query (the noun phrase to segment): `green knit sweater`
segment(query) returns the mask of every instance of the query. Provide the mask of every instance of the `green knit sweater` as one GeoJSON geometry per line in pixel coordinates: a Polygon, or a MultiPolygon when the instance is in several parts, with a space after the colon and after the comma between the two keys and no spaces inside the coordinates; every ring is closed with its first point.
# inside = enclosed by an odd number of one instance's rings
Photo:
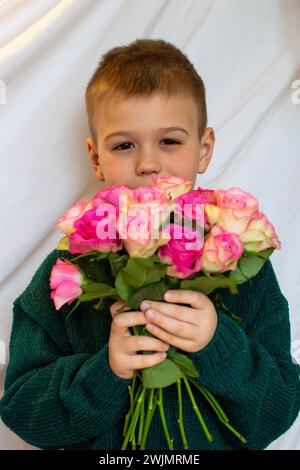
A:
{"type": "MultiPolygon", "coordinates": [[[[57,257],[73,257],[69,252],[53,250],[45,259],[22,294],[13,303],[13,324],[10,342],[10,357],[5,382],[5,391],[0,403],[0,413],[4,423],[25,441],[42,449],[84,449],[109,450],[121,448],[124,418],[129,408],[128,380],[115,375],[109,365],[107,344],[110,330],[111,318],[108,303],[101,312],[88,303],[82,303],[70,318],[65,317],[74,305],[65,305],[57,312],[50,297],[49,276],[57,257]]],[[[297,417],[300,406],[299,366],[292,362],[290,350],[290,330],[288,302],[281,292],[270,259],[258,275],[248,283],[240,285],[238,296],[222,288],[223,303],[244,319],[239,327],[222,309],[217,306],[218,324],[214,336],[208,345],[199,352],[186,354],[193,360],[200,375],[198,380],[216,396],[234,427],[248,439],[244,446],[218,421],[213,411],[199,392],[194,389],[199,408],[214,439],[208,443],[183,386],[183,394],[185,430],[190,450],[219,449],[264,449],[274,440],[288,430],[297,417]]],[[[164,388],[164,404],[166,419],[176,451],[183,449],[177,419],[177,384],[164,388]]],[[[146,448],[150,450],[166,450],[167,445],[161,424],[158,408],[156,409],[148,437],[146,448]]]]}

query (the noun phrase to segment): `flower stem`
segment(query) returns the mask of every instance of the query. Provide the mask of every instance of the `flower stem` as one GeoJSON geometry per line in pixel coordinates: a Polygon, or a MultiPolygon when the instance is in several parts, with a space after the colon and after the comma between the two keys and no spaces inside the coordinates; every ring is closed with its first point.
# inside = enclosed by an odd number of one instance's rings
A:
{"type": "Polygon", "coordinates": [[[136,381],[136,372],[134,372],[131,386],[130,400],[130,404],[131,406],[130,408],[132,412],[133,410],[134,393],[134,392],[136,381]]]}
{"type": "Polygon", "coordinates": [[[243,443],[246,443],[247,441],[244,436],[237,431],[230,423],[229,425],[229,420],[225,413],[215,398],[209,390],[202,386],[200,386],[192,380],[190,378],[190,380],[202,393],[210,404],[217,415],[218,419],[243,443]]]}
{"type": "Polygon", "coordinates": [[[136,381],[136,379],[137,375],[136,370],[133,375],[132,382],[130,386],[129,386],[130,406],[129,412],[127,414],[125,420],[124,429],[123,427],[123,432],[122,436],[124,437],[126,433],[128,426],[130,418],[133,414],[134,400],[134,392],[136,381]]]}
{"type": "Polygon", "coordinates": [[[138,327],[136,326],[134,326],[132,327],[134,335],[138,335],[138,327]]]}
{"type": "Polygon", "coordinates": [[[124,437],[126,433],[128,426],[131,414],[131,410],[130,409],[126,416],[122,435],[124,437]]]}
{"type": "Polygon", "coordinates": [[[168,444],[168,448],[169,450],[173,450],[173,439],[170,438],[169,432],[167,426],[163,405],[163,392],[162,388],[159,388],[159,392],[158,405],[160,413],[161,419],[161,420],[165,434],[166,439],[168,444]]]}
{"type": "Polygon", "coordinates": [[[133,399],[132,412],[136,404],[138,398],[143,387],[143,386],[141,383],[138,387],[137,391],[133,399]]]}
{"type": "Polygon", "coordinates": [[[177,384],[178,397],[179,409],[179,416],[177,422],[178,422],[181,435],[183,444],[184,445],[184,449],[189,449],[189,448],[185,433],[183,421],[183,413],[182,402],[181,383],[181,379],[178,379],[177,384]]]}
{"type": "Polygon", "coordinates": [[[145,447],[146,441],[150,427],[153,416],[156,406],[156,400],[154,403],[154,390],[152,387],[148,395],[148,404],[143,433],[141,444],[140,446],[140,450],[145,450],[145,447]]]}
{"type": "Polygon", "coordinates": [[[208,441],[210,442],[214,439],[213,438],[208,429],[206,425],[198,407],[191,389],[187,379],[186,375],[183,375],[183,379],[192,403],[193,408],[200,423],[202,427],[208,441]]]}
{"type": "Polygon", "coordinates": [[[222,421],[225,426],[240,440],[244,445],[247,441],[243,435],[241,434],[227,422],[222,421]]]}
{"type": "Polygon", "coordinates": [[[135,432],[134,430],[131,438],[130,441],[132,444],[132,450],[136,450],[136,443],[135,436],[135,432]]]}
{"type": "Polygon", "coordinates": [[[139,414],[142,401],[143,401],[145,393],[146,393],[146,388],[142,388],[142,390],[137,400],[133,415],[130,423],[129,428],[126,433],[126,435],[122,445],[121,450],[125,450],[127,447],[128,442],[132,435],[135,429],[139,414]]]}
{"type": "Polygon", "coordinates": [[[219,419],[223,421],[229,422],[229,420],[227,416],[215,398],[211,393],[211,392],[204,387],[199,385],[194,381],[190,378],[190,382],[194,384],[200,391],[213,408],[219,419]]]}
{"type": "Polygon", "coordinates": [[[139,426],[138,441],[138,445],[142,444],[141,443],[143,430],[144,426],[145,408],[145,400],[148,390],[146,390],[146,394],[142,402],[141,406],[141,410],[139,418],[139,426]]]}
{"type": "Polygon", "coordinates": [[[207,399],[213,406],[217,411],[220,416],[224,422],[229,422],[229,420],[227,416],[216,399],[215,398],[210,391],[205,388],[201,386],[201,390],[207,398],[207,399]]]}

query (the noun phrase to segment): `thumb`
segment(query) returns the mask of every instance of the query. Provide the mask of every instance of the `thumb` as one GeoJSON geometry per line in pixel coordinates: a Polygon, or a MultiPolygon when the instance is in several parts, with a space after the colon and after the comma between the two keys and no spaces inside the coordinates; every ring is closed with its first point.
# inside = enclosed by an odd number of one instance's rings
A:
{"type": "Polygon", "coordinates": [[[120,299],[112,304],[110,307],[110,312],[112,316],[113,319],[115,315],[124,311],[130,310],[130,308],[124,300],[120,299]]]}

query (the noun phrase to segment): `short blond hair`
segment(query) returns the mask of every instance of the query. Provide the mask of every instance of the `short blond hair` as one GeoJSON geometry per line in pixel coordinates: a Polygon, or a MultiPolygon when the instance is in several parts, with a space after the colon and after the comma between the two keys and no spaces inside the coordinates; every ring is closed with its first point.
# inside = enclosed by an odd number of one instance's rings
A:
{"type": "Polygon", "coordinates": [[[85,101],[90,131],[93,139],[96,143],[96,131],[94,125],[94,114],[97,104],[103,97],[114,94],[128,97],[137,96],[149,96],[155,92],[159,92],[169,97],[176,95],[188,95],[193,97],[197,105],[199,120],[198,129],[201,136],[207,124],[207,113],[204,83],[194,67],[185,54],[172,44],[160,39],[138,39],[130,44],[116,47],[105,53],[99,63],[86,88],[85,101]]]}

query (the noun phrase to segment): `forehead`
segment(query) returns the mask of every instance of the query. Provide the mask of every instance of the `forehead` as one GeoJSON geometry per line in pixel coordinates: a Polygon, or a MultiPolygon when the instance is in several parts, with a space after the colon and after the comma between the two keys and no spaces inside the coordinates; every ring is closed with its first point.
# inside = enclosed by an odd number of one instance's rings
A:
{"type": "Polygon", "coordinates": [[[100,133],[112,132],[119,129],[123,129],[131,127],[138,129],[148,126],[154,129],[162,127],[181,126],[185,126],[190,128],[194,127],[198,117],[197,107],[194,98],[189,95],[175,95],[168,97],[160,93],[156,93],[149,96],[139,96],[129,97],[113,95],[102,98],[97,104],[95,111],[95,127],[100,133]]]}

